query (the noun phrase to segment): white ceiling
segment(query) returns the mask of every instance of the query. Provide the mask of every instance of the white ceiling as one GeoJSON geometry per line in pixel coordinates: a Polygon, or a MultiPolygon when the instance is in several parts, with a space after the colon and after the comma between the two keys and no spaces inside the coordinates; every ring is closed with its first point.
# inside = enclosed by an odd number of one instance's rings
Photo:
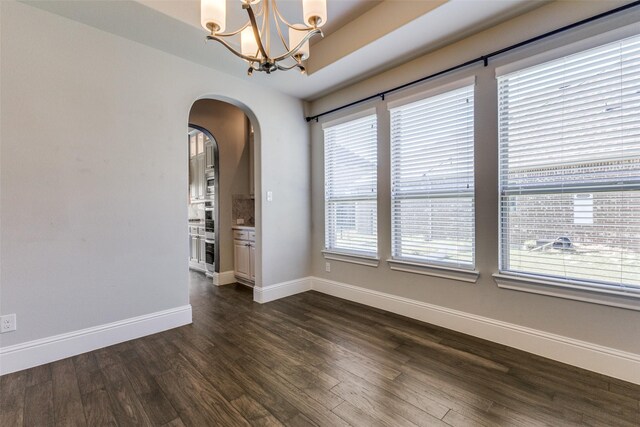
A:
{"type": "MultiPolygon", "coordinates": [[[[353,19],[381,3],[383,0],[329,0],[327,5],[329,20],[322,28],[323,32],[327,35],[342,27],[353,19]]],[[[137,0],[142,4],[195,27],[200,27],[200,0],[137,0]]],[[[227,0],[227,24],[226,32],[239,28],[247,21],[247,13],[242,9],[240,0],[227,0]]],[[[302,0],[277,0],[278,9],[284,18],[292,24],[302,23],[302,0]]]]}
{"type": "MultiPolygon", "coordinates": [[[[458,40],[543,4],[546,0],[393,0],[379,1],[357,0],[328,0],[328,22],[323,28],[326,37],[312,47],[309,75],[302,75],[295,71],[277,72],[270,75],[255,73],[250,77],[246,75],[247,65],[216,42],[204,43],[206,33],[199,24],[199,0],[149,0],[127,1],[93,0],[35,1],[27,0],[26,3],[141,43],[203,65],[244,78],[306,100],[314,99],[338,88],[387,69],[448,43],[458,40]]],[[[301,22],[302,9],[300,0],[278,0],[279,9],[286,19],[301,22]]],[[[228,29],[238,27],[244,22],[246,14],[239,6],[241,0],[227,0],[228,29]]]]}

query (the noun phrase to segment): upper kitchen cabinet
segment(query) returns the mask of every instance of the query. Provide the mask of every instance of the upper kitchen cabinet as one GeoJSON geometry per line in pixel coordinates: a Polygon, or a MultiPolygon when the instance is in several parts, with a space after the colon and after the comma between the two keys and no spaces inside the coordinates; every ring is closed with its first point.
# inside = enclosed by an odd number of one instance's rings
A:
{"type": "Polygon", "coordinates": [[[193,129],[189,133],[189,153],[190,157],[189,166],[189,194],[191,203],[204,203],[206,196],[206,173],[213,173],[214,167],[214,159],[213,142],[199,130],[193,129]]]}
{"type": "Polygon", "coordinates": [[[197,148],[196,155],[200,155],[204,153],[204,139],[205,137],[203,133],[201,132],[199,132],[196,134],[197,138],[197,148]]]}
{"type": "Polygon", "coordinates": [[[205,163],[204,152],[197,156],[196,163],[197,163],[196,167],[197,179],[197,201],[204,201],[205,197],[206,190],[205,171],[205,163]]]}
{"type": "Polygon", "coordinates": [[[205,174],[212,173],[214,169],[214,163],[215,159],[214,154],[214,149],[213,142],[208,138],[206,138],[205,143],[205,174]]]}

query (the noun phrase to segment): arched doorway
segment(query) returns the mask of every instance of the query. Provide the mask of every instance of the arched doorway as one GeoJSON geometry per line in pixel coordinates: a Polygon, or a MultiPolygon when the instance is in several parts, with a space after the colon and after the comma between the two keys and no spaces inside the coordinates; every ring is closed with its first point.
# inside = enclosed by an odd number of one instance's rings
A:
{"type": "Polygon", "coordinates": [[[214,181],[216,198],[215,207],[215,274],[213,278],[214,284],[220,285],[237,282],[252,286],[257,282],[260,275],[259,224],[259,208],[256,204],[256,169],[257,127],[251,113],[247,109],[222,99],[214,99],[208,97],[199,99],[192,104],[189,114],[189,127],[201,131],[216,143],[217,153],[214,181]],[[251,264],[247,259],[246,272],[234,262],[246,252],[251,254],[251,264]],[[243,234],[248,240],[239,247],[234,237],[238,237],[237,228],[245,228],[252,231],[243,234]]]}
{"type": "Polygon", "coordinates": [[[218,188],[219,176],[219,157],[218,144],[214,136],[205,127],[189,123],[189,200],[193,203],[197,192],[195,174],[196,172],[201,174],[203,199],[200,204],[204,214],[204,236],[197,235],[192,238],[190,229],[190,265],[194,256],[194,249],[197,254],[203,252],[202,257],[205,262],[205,274],[209,277],[213,277],[215,272],[219,272],[219,236],[215,231],[215,224],[219,224],[219,202],[218,198],[219,192],[218,188]],[[202,153],[198,153],[199,137],[203,135],[203,142],[202,153]],[[204,161],[200,167],[200,155],[204,161]]]}

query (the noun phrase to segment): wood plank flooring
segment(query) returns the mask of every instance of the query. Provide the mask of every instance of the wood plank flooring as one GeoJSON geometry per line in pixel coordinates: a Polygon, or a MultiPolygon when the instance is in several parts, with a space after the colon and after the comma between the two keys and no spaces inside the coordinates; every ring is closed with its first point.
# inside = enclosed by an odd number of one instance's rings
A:
{"type": "Polygon", "coordinates": [[[168,426],[435,426],[640,426],[640,387],[502,346],[311,291],[264,305],[253,303],[251,290],[238,285],[215,288],[198,273],[191,273],[191,300],[194,310],[194,324],[13,374],[0,377],[0,426],[118,426],[141,425],[168,426]]]}

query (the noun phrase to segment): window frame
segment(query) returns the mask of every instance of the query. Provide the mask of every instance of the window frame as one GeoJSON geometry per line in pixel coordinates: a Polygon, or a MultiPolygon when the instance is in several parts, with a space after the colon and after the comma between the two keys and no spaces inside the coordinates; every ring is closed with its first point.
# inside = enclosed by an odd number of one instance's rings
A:
{"type": "Polygon", "coordinates": [[[375,108],[369,108],[322,123],[323,139],[323,189],[324,193],[323,197],[324,209],[323,208],[324,242],[322,252],[325,259],[348,262],[361,265],[377,267],[379,263],[379,246],[380,242],[379,237],[378,217],[379,213],[378,208],[379,197],[378,178],[378,166],[379,117],[375,108]],[[327,171],[326,142],[325,131],[330,128],[366,118],[371,117],[375,118],[376,164],[375,174],[376,190],[375,195],[371,197],[363,197],[347,198],[341,197],[334,199],[342,202],[355,201],[375,201],[375,234],[376,244],[375,252],[368,252],[338,248],[334,247],[327,247],[329,229],[328,228],[329,221],[328,210],[330,201],[327,197],[327,171]]]}
{"type": "MultiPolygon", "coordinates": [[[[498,271],[492,275],[496,283],[500,288],[598,304],[640,311],[640,293],[632,293],[620,291],[625,288],[612,282],[574,278],[570,278],[510,270],[505,268],[505,259],[508,259],[508,248],[504,245],[502,205],[503,201],[503,170],[501,158],[503,145],[498,140],[498,271]]],[[[499,77],[560,59],[632,37],[640,35],[635,25],[629,25],[614,30],[510,63],[495,68],[496,82],[499,77]]],[[[523,195],[540,194],[550,195],[557,194],[570,194],[561,188],[554,189],[541,185],[539,186],[528,186],[526,190],[520,188],[511,190],[513,194],[523,195]]],[[[593,186],[587,183],[582,186],[577,185],[575,193],[593,193],[593,186]]],[[[610,179],[607,191],[620,191],[620,180],[610,179]]],[[[498,131],[500,124],[499,104],[497,113],[498,131]]],[[[500,87],[498,82],[496,89],[499,98],[500,87]]],[[[605,182],[601,181],[600,186],[605,182]]]]}
{"type": "MultiPolygon", "coordinates": [[[[390,241],[391,245],[390,249],[391,257],[387,260],[391,270],[407,272],[473,283],[477,282],[480,273],[476,270],[476,194],[475,175],[476,171],[475,162],[475,103],[476,75],[468,77],[434,87],[387,103],[389,120],[390,188],[390,241]],[[471,255],[472,259],[470,266],[461,266],[454,263],[441,262],[397,255],[395,251],[396,247],[394,240],[397,238],[394,217],[394,202],[398,198],[394,197],[393,182],[394,175],[393,158],[393,138],[391,133],[393,129],[391,114],[391,110],[468,87],[472,87],[474,100],[473,115],[473,139],[472,143],[473,161],[473,189],[464,193],[472,197],[473,213],[473,235],[471,255]]],[[[429,199],[436,199],[433,192],[424,191],[412,198],[429,199]]],[[[447,198],[454,199],[458,198],[462,195],[457,193],[447,197],[437,199],[447,198]]]]}

